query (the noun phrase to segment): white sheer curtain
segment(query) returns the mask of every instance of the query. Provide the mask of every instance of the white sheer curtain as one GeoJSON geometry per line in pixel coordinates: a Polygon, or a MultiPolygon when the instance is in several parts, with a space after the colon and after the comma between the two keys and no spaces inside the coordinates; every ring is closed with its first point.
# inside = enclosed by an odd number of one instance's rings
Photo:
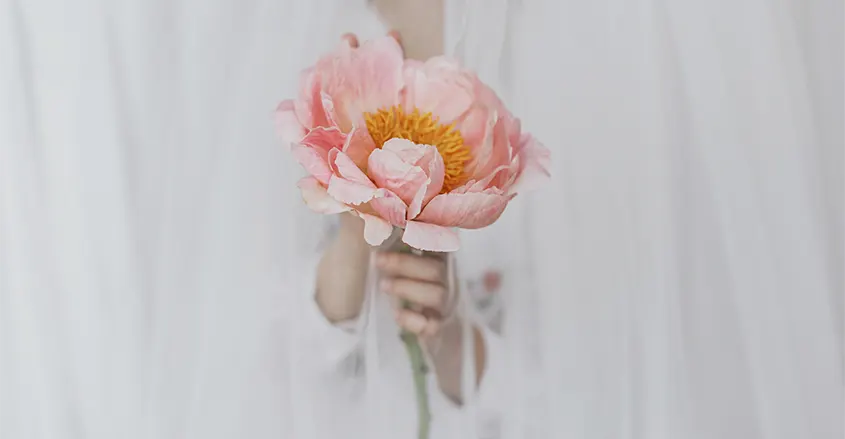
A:
{"type": "Polygon", "coordinates": [[[273,134],[272,113],[278,101],[294,94],[307,49],[315,54],[328,49],[343,31],[359,31],[363,38],[381,33],[374,18],[360,5],[340,1],[218,0],[206,1],[0,0],[0,436],[4,439],[86,439],[117,438],[174,439],[247,437],[253,439],[286,437],[290,411],[284,346],[285,280],[291,259],[294,215],[302,206],[294,185],[297,167],[273,134]]]}
{"type": "MultiPolygon", "coordinates": [[[[514,401],[510,437],[573,438],[830,439],[842,436],[843,176],[842,2],[832,1],[724,1],[511,0],[502,70],[494,73],[488,59],[475,59],[484,76],[496,79],[514,110],[554,153],[554,181],[549,188],[518,200],[493,230],[467,235],[467,247],[498,258],[508,269],[505,326],[512,354],[508,365],[527,373],[513,382],[525,391],[514,401]]],[[[284,327],[287,310],[284,290],[298,246],[318,239],[292,185],[297,168],[273,137],[270,114],[277,100],[294,92],[297,69],[309,61],[306,50],[323,50],[343,31],[358,31],[366,38],[382,31],[362,2],[250,0],[114,1],[0,0],[0,438],[290,438],[290,414],[304,394],[289,392],[284,327]]]]}
{"type": "Polygon", "coordinates": [[[542,437],[605,438],[837,438],[843,435],[842,313],[843,13],[841,2],[731,2],[607,1],[523,1],[512,21],[507,77],[512,81],[509,97],[527,125],[554,150],[553,188],[531,197],[527,205],[536,268],[545,408],[542,437]]]}

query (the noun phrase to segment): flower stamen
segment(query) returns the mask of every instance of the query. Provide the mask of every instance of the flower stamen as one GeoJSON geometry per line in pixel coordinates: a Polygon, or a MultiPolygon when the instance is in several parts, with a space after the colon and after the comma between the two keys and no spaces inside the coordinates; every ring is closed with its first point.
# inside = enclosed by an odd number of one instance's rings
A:
{"type": "Polygon", "coordinates": [[[464,184],[466,180],[465,171],[466,165],[471,159],[470,150],[464,144],[462,135],[454,124],[448,125],[441,124],[438,119],[430,112],[422,113],[416,108],[408,114],[400,105],[385,109],[381,109],[374,113],[365,113],[364,115],[368,131],[377,148],[381,148],[385,142],[393,138],[402,138],[416,143],[435,146],[443,159],[445,167],[445,175],[443,187],[440,193],[446,193],[464,184]]]}

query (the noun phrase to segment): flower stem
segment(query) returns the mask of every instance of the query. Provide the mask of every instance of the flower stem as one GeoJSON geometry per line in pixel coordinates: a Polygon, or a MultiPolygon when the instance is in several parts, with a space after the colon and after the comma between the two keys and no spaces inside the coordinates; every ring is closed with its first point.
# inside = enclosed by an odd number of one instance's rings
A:
{"type": "Polygon", "coordinates": [[[413,333],[403,330],[400,336],[407,350],[411,363],[416,397],[418,417],[418,439],[428,439],[431,419],[426,382],[426,376],[428,369],[418,337],[413,333]]]}
{"type": "MultiPolygon", "coordinates": [[[[400,337],[406,349],[411,363],[416,400],[418,417],[418,439],[429,439],[429,435],[431,420],[431,415],[430,410],[426,376],[428,372],[428,368],[423,350],[417,335],[403,329],[400,333],[400,337]]],[[[399,231],[394,231],[394,237],[389,246],[394,247],[396,251],[418,255],[423,255],[422,251],[409,247],[397,239],[401,236],[401,230],[399,231]]],[[[403,301],[402,306],[407,309],[412,305],[408,301],[403,301]]]]}

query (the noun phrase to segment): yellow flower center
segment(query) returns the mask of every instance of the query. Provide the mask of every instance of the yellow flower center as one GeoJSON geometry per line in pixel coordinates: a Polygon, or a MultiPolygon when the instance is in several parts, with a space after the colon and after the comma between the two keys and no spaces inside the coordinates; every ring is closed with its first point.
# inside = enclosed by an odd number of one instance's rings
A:
{"type": "Polygon", "coordinates": [[[374,113],[364,113],[367,128],[377,148],[381,148],[386,141],[393,138],[402,138],[418,144],[432,145],[436,147],[443,159],[445,167],[445,175],[443,187],[440,193],[445,193],[465,183],[465,165],[471,159],[470,150],[465,146],[459,130],[455,129],[454,124],[448,125],[441,124],[430,112],[422,114],[416,109],[409,113],[405,112],[401,106],[395,106],[388,109],[381,109],[374,113]]]}

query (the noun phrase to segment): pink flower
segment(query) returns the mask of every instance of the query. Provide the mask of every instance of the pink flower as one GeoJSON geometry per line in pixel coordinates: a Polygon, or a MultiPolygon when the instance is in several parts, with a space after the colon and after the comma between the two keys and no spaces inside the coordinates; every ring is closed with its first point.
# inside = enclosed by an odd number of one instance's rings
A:
{"type": "Polygon", "coordinates": [[[430,251],[454,251],[460,247],[455,228],[475,229],[488,226],[498,219],[520,186],[537,177],[547,177],[548,151],[530,135],[521,131],[519,120],[512,116],[491,89],[479,81],[476,75],[448,58],[437,57],[425,62],[403,60],[402,50],[393,38],[385,37],[368,42],[356,49],[345,45],[317,62],[315,66],[304,73],[299,99],[281,102],[276,111],[277,124],[282,137],[291,142],[294,155],[310,175],[299,182],[305,203],[315,211],[328,214],[349,211],[365,220],[365,239],[372,245],[380,245],[396,227],[404,228],[403,241],[412,247],[430,251]]]}

